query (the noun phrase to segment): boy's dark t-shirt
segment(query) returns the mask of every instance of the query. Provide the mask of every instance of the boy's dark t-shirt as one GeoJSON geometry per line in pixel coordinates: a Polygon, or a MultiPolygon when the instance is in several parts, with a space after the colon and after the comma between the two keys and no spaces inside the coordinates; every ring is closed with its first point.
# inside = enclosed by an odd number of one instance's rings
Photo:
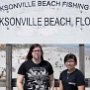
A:
{"type": "Polygon", "coordinates": [[[76,87],[83,85],[85,85],[85,81],[84,76],[80,70],[76,69],[75,70],[75,71],[69,74],[68,75],[67,70],[64,70],[60,75],[59,79],[62,81],[63,87],[64,90],[78,90],[78,88],[76,87]]]}
{"type": "Polygon", "coordinates": [[[25,79],[24,88],[24,90],[50,90],[48,89],[49,83],[49,77],[48,76],[52,74],[53,74],[53,69],[51,65],[48,61],[43,60],[38,64],[33,63],[32,60],[27,60],[29,61],[25,61],[24,64],[23,62],[18,71],[18,74],[24,75],[25,79]]]}

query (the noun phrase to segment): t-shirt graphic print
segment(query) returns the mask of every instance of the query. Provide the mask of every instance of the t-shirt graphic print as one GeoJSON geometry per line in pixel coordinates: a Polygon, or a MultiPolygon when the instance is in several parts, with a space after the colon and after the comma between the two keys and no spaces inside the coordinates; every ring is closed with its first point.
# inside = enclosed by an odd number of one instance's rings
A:
{"type": "Polygon", "coordinates": [[[41,67],[34,67],[30,69],[28,69],[30,70],[26,73],[28,78],[27,83],[28,90],[29,89],[33,90],[31,89],[38,90],[47,90],[47,86],[45,85],[49,82],[47,81],[48,79],[48,73],[47,73],[45,68],[41,67]]]}

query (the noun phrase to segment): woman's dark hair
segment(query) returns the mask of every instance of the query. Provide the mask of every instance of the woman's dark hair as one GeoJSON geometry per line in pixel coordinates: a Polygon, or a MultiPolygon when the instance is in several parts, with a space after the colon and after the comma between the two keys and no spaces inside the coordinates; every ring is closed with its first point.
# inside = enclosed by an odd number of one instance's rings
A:
{"type": "Polygon", "coordinates": [[[69,59],[73,59],[76,65],[77,63],[77,59],[75,55],[71,53],[69,54],[67,54],[64,59],[64,63],[66,63],[69,59]]]}
{"type": "Polygon", "coordinates": [[[41,60],[44,60],[43,56],[43,52],[42,48],[40,44],[32,44],[26,57],[27,60],[31,60],[32,58],[32,53],[34,48],[39,47],[41,51],[41,60]]]}

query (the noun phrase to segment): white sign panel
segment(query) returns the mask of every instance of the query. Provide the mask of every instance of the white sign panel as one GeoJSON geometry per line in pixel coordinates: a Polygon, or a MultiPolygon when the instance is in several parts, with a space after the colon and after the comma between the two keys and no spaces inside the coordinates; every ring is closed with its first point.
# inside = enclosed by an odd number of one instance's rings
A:
{"type": "Polygon", "coordinates": [[[44,43],[66,43],[90,43],[90,5],[90,1],[88,0],[49,0],[4,0],[0,0],[0,42],[3,43],[37,43],[35,42],[44,43]]]}

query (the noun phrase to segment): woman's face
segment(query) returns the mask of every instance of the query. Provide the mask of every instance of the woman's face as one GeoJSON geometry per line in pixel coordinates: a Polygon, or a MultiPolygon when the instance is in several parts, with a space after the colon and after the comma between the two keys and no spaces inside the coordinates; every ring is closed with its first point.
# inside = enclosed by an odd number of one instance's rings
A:
{"type": "Polygon", "coordinates": [[[40,47],[35,47],[32,52],[32,58],[34,58],[36,60],[41,59],[41,51],[40,47]]]}
{"type": "Polygon", "coordinates": [[[65,65],[68,70],[73,70],[71,69],[75,68],[76,62],[75,63],[74,59],[70,59],[66,61],[65,64],[65,65]]]}

